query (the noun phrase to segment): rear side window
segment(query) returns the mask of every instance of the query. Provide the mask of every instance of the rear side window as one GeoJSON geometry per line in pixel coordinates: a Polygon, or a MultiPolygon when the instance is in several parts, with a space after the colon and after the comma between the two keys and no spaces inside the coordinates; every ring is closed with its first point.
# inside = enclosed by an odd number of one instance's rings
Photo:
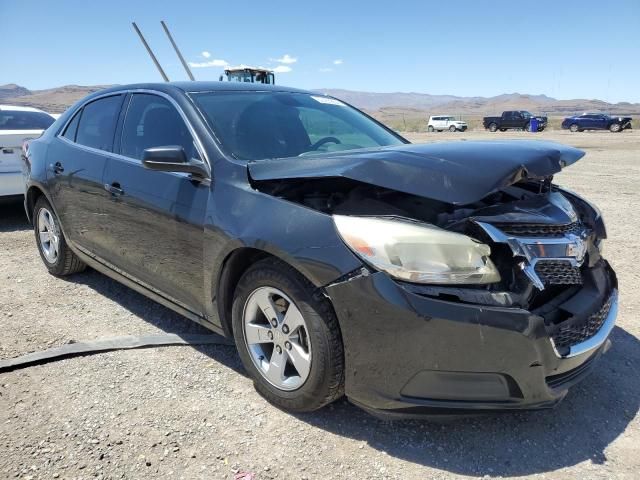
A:
{"type": "Polygon", "coordinates": [[[113,142],[115,128],[121,105],[122,95],[116,95],[96,100],[86,105],[82,111],[77,129],[76,142],[82,145],[106,151],[111,151],[113,142]]]}
{"type": "Polygon", "coordinates": [[[141,160],[145,149],[153,147],[177,145],[183,147],[187,158],[198,158],[193,138],[181,116],[173,105],[163,97],[151,94],[133,94],[127,112],[122,131],[121,154],[130,157],[141,160]]]}
{"type": "Polygon", "coordinates": [[[0,113],[0,130],[42,130],[47,129],[50,125],[54,123],[55,119],[49,115],[43,112],[8,110],[2,110],[0,113]]]}
{"type": "Polygon", "coordinates": [[[73,142],[76,140],[76,135],[81,114],[81,110],[75,114],[72,120],[67,126],[63,134],[63,137],[73,142]]]}

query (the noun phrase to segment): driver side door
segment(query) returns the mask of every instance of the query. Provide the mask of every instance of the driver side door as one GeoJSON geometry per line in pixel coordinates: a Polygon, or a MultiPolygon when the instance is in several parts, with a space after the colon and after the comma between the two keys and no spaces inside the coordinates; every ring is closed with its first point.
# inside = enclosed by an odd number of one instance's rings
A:
{"type": "Polygon", "coordinates": [[[107,224],[110,229],[109,261],[118,269],[145,287],[160,293],[173,302],[197,314],[204,312],[203,246],[205,213],[209,197],[210,180],[195,179],[186,173],[148,170],[142,163],[144,150],[153,147],[176,145],[183,148],[188,158],[201,158],[189,129],[174,105],[165,97],[149,93],[133,93],[128,99],[125,116],[117,135],[117,158],[111,159],[104,176],[105,188],[110,190],[110,198],[107,202],[107,224]]]}

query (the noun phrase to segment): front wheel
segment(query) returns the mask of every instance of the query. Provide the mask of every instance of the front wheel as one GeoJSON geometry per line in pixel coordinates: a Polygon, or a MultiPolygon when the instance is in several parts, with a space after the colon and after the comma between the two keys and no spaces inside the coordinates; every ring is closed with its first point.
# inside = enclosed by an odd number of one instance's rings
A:
{"type": "Polygon", "coordinates": [[[449,127],[449,131],[452,132],[456,132],[456,127],[452,125],[452,126],[449,127]]]}
{"type": "Polygon", "coordinates": [[[526,123],[523,128],[523,131],[528,132],[530,131],[530,123],[526,123]]]}
{"type": "Polygon", "coordinates": [[[61,276],[65,276],[85,270],[86,266],[71,250],[67,244],[61,229],[59,221],[51,206],[43,195],[37,201],[33,211],[33,220],[36,242],[42,259],[49,272],[54,275],[61,276]]]}
{"type": "Polygon", "coordinates": [[[579,126],[576,124],[571,124],[569,128],[570,131],[574,133],[575,133],[579,131],[579,126]]]}
{"type": "Polygon", "coordinates": [[[616,133],[621,131],[621,125],[617,123],[613,123],[609,128],[611,132],[612,132],[616,133]]]}
{"type": "Polygon", "coordinates": [[[244,274],[239,283],[234,296],[232,315],[234,338],[242,363],[252,378],[258,392],[277,407],[294,412],[306,412],[316,410],[342,396],[344,387],[344,359],[343,346],[338,323],[332,308],[325,298],[315,298],[313,285],[292,268],[274,258],[256,263],[244,274]]]}

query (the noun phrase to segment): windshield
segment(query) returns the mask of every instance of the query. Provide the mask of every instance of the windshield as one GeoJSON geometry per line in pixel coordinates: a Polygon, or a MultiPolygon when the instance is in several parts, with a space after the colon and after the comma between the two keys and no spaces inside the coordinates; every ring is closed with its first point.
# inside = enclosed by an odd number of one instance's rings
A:
{"type": "Polygon", "coordinates": [[[357,110],[331,97],[301,93],[277,92],[251,92],[214,92],[192,93],[192,97],[204,115],[223,147],[237,159],[248,160],[290,157],[365,148],[404,144],[401,139],[357,110]]]}
{"type": "Polygon", "coordinates": [[[531,112],[523,111],[521,112],[524,118],[531,118],[532,116],[531,112]]]}
{"type": "Polygon", "coordinates": [[[14,110],[2,110],[0,113],[0,130],[44,130],[54,123],[55,119],[49,115],[43,112],[24,111],[14,110]]]}

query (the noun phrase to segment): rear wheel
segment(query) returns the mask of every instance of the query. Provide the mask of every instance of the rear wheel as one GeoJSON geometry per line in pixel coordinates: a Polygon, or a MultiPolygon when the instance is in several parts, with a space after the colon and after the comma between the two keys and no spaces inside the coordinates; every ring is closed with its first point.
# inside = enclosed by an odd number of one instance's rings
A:
{"type": "Polygon", "coordinates": [[[612,123],[609,128],[611,132],[615,132],[614,133],[622,131],[621,130],[621,125],[618,123],[612,123]]]}
{"type": "Polygon", "coordinates": [[[496,132],[498,129],[498,127],[496,123],[490,123],[488,128],[490,132],[496,132]]]}
{"type": "Polygon", "coordinates": [[[449,127],[449,131],[451,132],[455,132],[456,131],[456,127],[452,125],[452,126],[449,127]]]}
{"type": "Polygon", "coordinates": [[[344,362],[343,346],[337,320],[331,306],[326,299],[314,298],[314,287],[293,268],[277,260],[270,259],[256,263],[242,277],[235,292],[232,315],[234,337],[243,365],[252,378],[257,391],[269,401],[279,407],[294,412],[313,411],[337,399],[343,394],[344,362]]]}
{"type": "Polygon", "coordinates": [[[50,273],[59,276],[64,276],[79,272],[85,269],[86,265],[73,253],[67,244],[61,229],[59,221],[51,206],[43,195],[37,201],[33,211],[34,229],[36,240],[41,257],[47,268],[50,273]]]}
{"type": "Polygon", "coordinates": [[[434,127],[430,125],[428,127],[428,132],[434,132],[434,127]]]}

